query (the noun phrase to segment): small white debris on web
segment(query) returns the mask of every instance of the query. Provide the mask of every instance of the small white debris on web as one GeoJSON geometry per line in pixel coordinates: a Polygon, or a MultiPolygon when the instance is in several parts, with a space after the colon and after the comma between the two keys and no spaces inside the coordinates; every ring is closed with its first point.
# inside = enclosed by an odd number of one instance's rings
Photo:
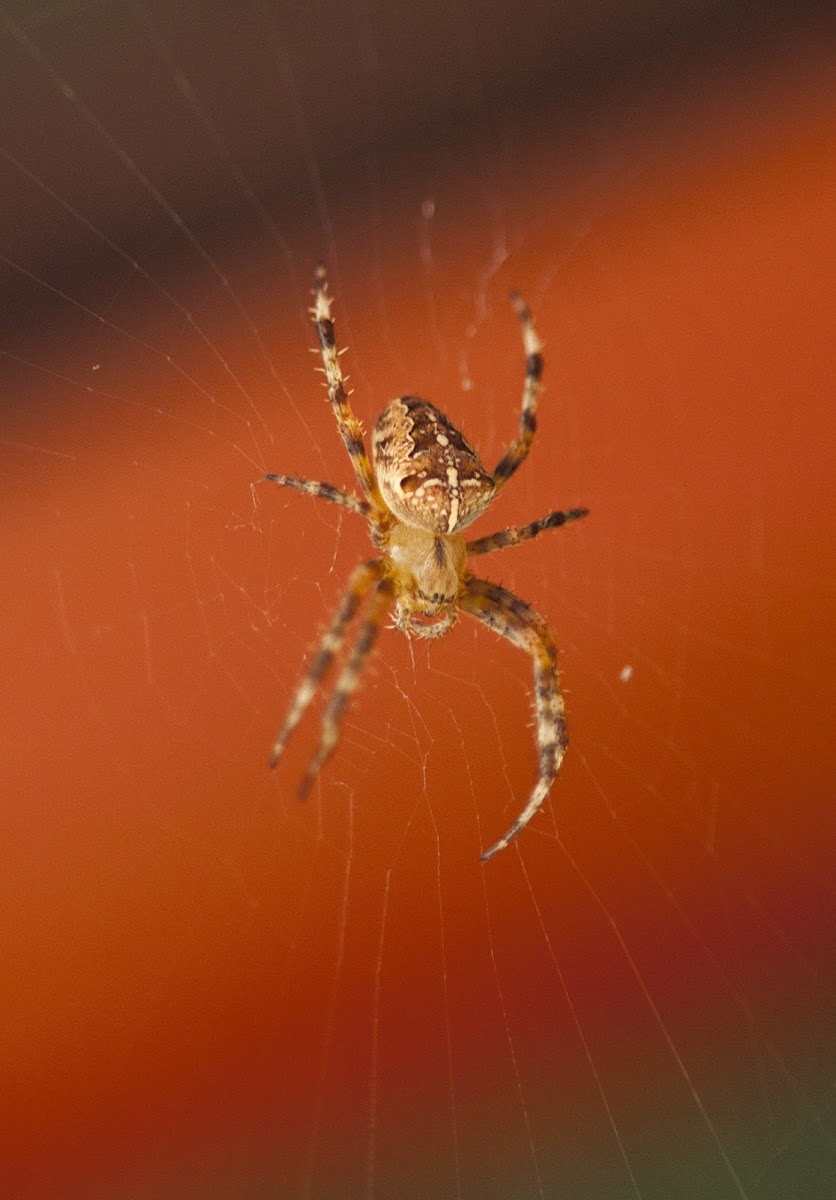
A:
{"type": "Polygon", "coordinates": [[[622,683],[627,683],[631,678],[633,674],[633,669],[632,665],[627,664],[620,670],[619,677],[622,683]]]}

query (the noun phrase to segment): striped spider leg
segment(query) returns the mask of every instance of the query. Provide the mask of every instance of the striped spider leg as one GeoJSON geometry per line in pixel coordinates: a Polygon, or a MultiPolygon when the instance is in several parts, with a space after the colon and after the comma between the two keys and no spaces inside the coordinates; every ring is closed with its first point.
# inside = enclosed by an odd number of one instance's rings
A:
{"type": "Polygon", "coordinates": [[[348,630],[363,600],[370,590],[381,578],[381,560],[373,560],[356,568],[350,578],[342,599],[329,628],[323,636],[317,653],[297,689],[284,723],[274,742],[269,759],[270,768],[275,768],[293,731],[306,711],[336,656],[342,648],[348,630]]]}
{"type": "Polygon", "coordinates": [[[444,413],[427,401],[407,394],[391,402],[380,415],[374,427],[370,460],[359,421],[352,410],[340,365],[324,266],[318,265],[315,275],[313,316],[330,402],[362,495],[357,496],[327,483],[281,474],[267,475],[269,481],[335,504],[365,518],[379,556],[355,568],[332,621],[296,691],[284,723],[272,747],[269,764],[273,767],[348,639],[348,631],[364,604],[366,608],[322,717],[320,739],[298,791],[303,798],[337,744],[342,720],[388,609],[395,608],[395,628],[410,637],[437,638],[452,629],[461,611],[486,625],[531,656],[534,668],[539,776],[523,810],[504,836],[481,855],[484,862],[506,847],[528,824],[545,800],[556,777],[568,743],[555,644],[543,618],[533,608],[500,585],[472,576],[467,559],[514,546],[587,515],[583,508],[552,512],[538,520],[465,542],[461,532],[479,517],[527,457],[536,431],[536,410],[543,365],[541,347],[529,310],[516,292],[510,297],[521,322],[526,364],[519,433],[490,475],[474,449],[444,413]]]}
{"type": "Polygon", "coordinates": [[[329,293],[325,265],[320,262],[315,269],[314,282],[314,304],[311,310],[319,344],[330,402],[336,418],[339,432],[351,461],[359,485],[370,507],[368,515],[373,527],[387,527],[391,522],[391,516],[385,504],[364,442],[362,426],[352,409],[340,363],[340,354],[337,349],[334,324],[331,314],[331,298],[329,293]]]}
{"type": "MultiPolygon", "coordinates": [[[[480,856],[484,862],[508,845],[525,827],[543,804],[557,775],[568,744],[563,700],[559,686],[556,647],[544,619],[530,606],[508,590],[488,581],[470,577],[459,603],[461,608],[531,655],[534,661],[537,732],[540,774],[524,810],[503,837],[480,856]]],[[[508,527],[491,535],[465,543],[468,556],[481,555],[516,545],[536,537],[541,533],[588,515],[586,508],[555,512],[521,527],[508,527]]]]}
{"type": "Polygon", "coordinates": [[[491,535],[467,542],[466,547],[468,557],[489,553],[519,544],[535,537],[547,530],[559,527],[568,522],[588,515],[589,509],[579,508],[566,511],[555,511],[524,526],[508,527],[491,535]]]}
{"type": "Polygon", "coordinates": [[[367,615],[362,622],[355,642],[336,683],[331,699],[323,715],[320,742],[311,760],[299,788],[299,797],[304,799],[317,775],[333,752],[338,742],[341,719],[353,693],[357,687],[362,670],[376,640],[380,627],[391,604],[394,587],[392,580],[383,577],[376,585],[367,615]]]}
{"type": "Polygon", "coordinates": [[[529,604],[498,584],[471,576],[467,579],[459,603],[462,609],[529,654],[533,658],[537,724],[539,776],[523,810],[505,834],[480,857],[485,862],[503,849],[524,829],[543,804],[557,775],[568,745],[563,699],[559,686],[556,646],[545,621],[529,604]]]}
{"type": "Polygon", "coordinates": [[[371,511],[371,506],[369,502],[351,494],[345,492],[327,483],[273,473],[269,473],[265,476],[267,480],[292,489],[342,506],[362,516],[368,517],[371,511]]]}
{"type": "Polygon", "coordinates": [[[348,630],[366,596],[372,591],[370,607],[336,683],[331,699],[323,715],[320,741],[298,789],[299,799],[305,799],[312,783],[337,744],[341,717],[359,681],[360,673],[373,646],[386,613],[391,604],[393,586],[391,580],[383,578],[383,559],[376,559],[355,568],[330,626],[321,640],[318,651],[298,687],[284,723],[272,747],[269,762],[271,767],[275,767],[293,731],[303,716],[345,641],[348,630]]]}
{"type": "MultiPolygon", "coordinates": [[[[352,573],[341,602],[310,666],[299,685],[284,723],[272,747],[269,764],[275,767],[294,729],[301,719],[343,645],[350,625],[367,594],[374,589],[369,616],[364,621],[323,716],[320,742],[299,787],[300,800],[305,798],[313,781],[336,745],[340,719],[359,680],[360,673],[391,601],[391,583],[385,579],[383,559],[377,559],[361,565],[352,573]]],[[[316,268],[314,278],[314,304],[310,311],[317,334],[329,398],[340,433],[365,499],[349,493],[328,483],[275,473],[266,474],[267,480],[346,508],[369,520],[373,542],[377,544],[391,520],[380,493],[364,442],[362,427],[352,409],[339,361],[325,267],[321,262],[316,268]]]]}
{"type": "Polygon", "coordinates": [[[537,405],[543,368],[542,344],[536,332],[530,311],[518,292],[511,292],[509,298],[521,321],[525,362],[525,376],[519,432],[518,436],[500,460],[493,472],[496,494],[500,491],[528,456],[537,428],[537,405]]]}

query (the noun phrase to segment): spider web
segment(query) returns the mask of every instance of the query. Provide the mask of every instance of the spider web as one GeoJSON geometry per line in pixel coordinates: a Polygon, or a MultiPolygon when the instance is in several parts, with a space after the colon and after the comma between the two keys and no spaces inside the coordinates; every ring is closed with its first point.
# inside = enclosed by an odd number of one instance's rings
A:
{"type": "Polygon", "coordinates": [[[6,711],[4,717],[4,1167],[10,1196],[529,1197],[825,1197],[833,1170],[832,981],[827,960],[831,849],[825,553],[826,315],[828,73],[818,20],[756,6],[683,6],[675,25],[651,5],[529,10],[423,5],[394,12],[359,1],[297,13],[254,0],[242,6],[6,4],[3,15],[3,413],[6,711]],[[546,345],[546,384],[533,454],[473,535],[584,503],[589,519],[476,564],[545,613],[559,643],[573,746],[548,803],[520,840],[487,865],[478,858],[521,810],[536,768],[529,662],[466,619],[433,645],[383,631],[330,763],[304,806],[293,798],[319,726],[309,715],[274,774],[265,760],[297,680],[354,564],[371,554],[362,520],[263,482],[269,470],[350,486],[350,469],[312,368],[308,283],[317,258],[326,257],[357,411],[368,427],[388,399],[408,391],[432,399],[494,463],[517,428],[524,360],[507,291],[523,289],[546,345]]]}

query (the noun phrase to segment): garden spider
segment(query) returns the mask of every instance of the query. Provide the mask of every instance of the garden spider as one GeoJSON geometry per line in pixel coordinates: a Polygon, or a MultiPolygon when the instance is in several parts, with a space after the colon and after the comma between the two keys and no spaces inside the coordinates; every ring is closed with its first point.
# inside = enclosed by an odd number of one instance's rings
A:
{"type": "Polygon", "coordinates": [[[349,626],[369,593],[369,606],[323,715],[321,738],[298,791],[302,799],[338,742],[340,722],[387,611],[395,604],[395,626],[407,635],[433,639],[449,631],[463,610],[530,654],[534,664],[539,777],[521,814],[502,837],[480,856],[484,862],[506,847],[527,825],[547,797],[567,748],[564,705],[559,686],[556,646],[543,618],[522,600],[498,584],[471,575],[466,559],[518,544],[587,514],[587,509],[557,510],[538,520],[466,542],[459,532],[480,516],[526,458],[536,430],[536,406],[544,359],[530,312],[517,292],[510,297],[521,322],[526,368],[519,435],[489,475],[475,451],[441,411],[425,400],[406,395],[390,403],[377,420],[372,437],[373,462],[368,459],[361,425],[351,407],[339,361],[324,264],[315,268],[313,320],[316,328],[331,406],[363,496],[349,494],[329,484],[272,473],[265,477],[272,482],[333,502],[368,519],[372,542],[381,554],[355,568],[337,611],[299,688],[269,756],[273,768],[344,642],[349,626]]]}

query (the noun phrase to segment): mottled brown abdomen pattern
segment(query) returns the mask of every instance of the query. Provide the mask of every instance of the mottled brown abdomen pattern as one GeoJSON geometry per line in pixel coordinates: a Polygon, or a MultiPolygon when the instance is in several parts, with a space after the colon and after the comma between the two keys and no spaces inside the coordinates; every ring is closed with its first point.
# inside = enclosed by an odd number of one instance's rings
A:
{"type": "Polygon", "coordinates": [[[472,447],[444,414],[428,401],[406,395],[390,403],[378,419],[373,432],[373,458],[379,487],[386,503],[398,519],[409,525],[442,534],[450,534],[467,526],[486,508],[494,493],[494,482],[472,447]]]}

